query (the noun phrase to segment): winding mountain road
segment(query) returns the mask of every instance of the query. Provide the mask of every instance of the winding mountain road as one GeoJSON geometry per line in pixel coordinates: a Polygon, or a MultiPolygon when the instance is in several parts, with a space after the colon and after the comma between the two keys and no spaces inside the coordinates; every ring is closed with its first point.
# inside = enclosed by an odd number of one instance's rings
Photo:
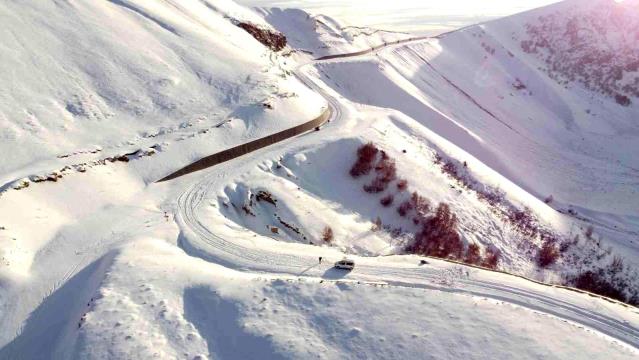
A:
{"type": "MultiPolygon", "coordinates": [[[[356,258],[357,268],[344,277],[353,281],[381,282],[392,286],[418,288],[443,291],[491,299],[528,309],[547,316],[551,316],[600,333],[639,352],[639,313],[637,309],[564,289],[533,283],[514,276],[467,268],[433,260],[432,264],[421,266],[394,258],[356,258]],[[619,314],[623,312],[625,318],[633,318],[632,324],[623,319],[619,314]]],[[[216,195],[217,190],[226,186],[228,172],[238,169],[227,163],[219,171],[206,173],[187,188],[177,199],[176,219],[182,230],[179,244],[188,254],[238,270],[254,272],[331,279],[340,279],[343,275],[331,269],[330,265],[318,265],[316,255],[308,251],[300,252],[292,251],[290,247],[266,248],[237,237],[226,238],[218,235],[207,223],[202,211],[216,195]]],[[[345,121],[343,106],[337,98],[307,75],[302,65],[295,74],[302,82],[325,98],[329,106],[331,126],[338,126],[345,121]]],[[[324,61],[367,54],[395,44],[391,44],[360,52],[315,60],[324,61]]],[[[281,150],[287,144],[278,144],[273,150],[281,150]]],[[[272,154],[271,150],[263,149],[261,155],[272,154]]],[[[419,41],[423,39],[412,39],[409,41],[419,41]]]]}

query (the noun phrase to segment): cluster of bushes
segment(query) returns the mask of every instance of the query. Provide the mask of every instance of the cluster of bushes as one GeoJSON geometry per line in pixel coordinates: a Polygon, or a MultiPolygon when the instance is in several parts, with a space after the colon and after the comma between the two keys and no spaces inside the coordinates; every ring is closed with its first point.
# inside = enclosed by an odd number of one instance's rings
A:
{"type": "Polygon", "coordinates": [[[464,249],[464,245],[457,231],[457,216],[451,212],[449,205],[440,202],[433,216],[424,216],[421,220],[421,228],[415,235],[414,241],[408,246],[406,250],[411,253],[443,258],[461,259],[464,249]]]}
{"type": "Polygon", "coordinates": [[[373,167],[373,163],[375,160],[379,151],[374,144],[370,142],[358,148],[357,153],[357,159],[355,163],[352,167],[350,171],[350,175],[355,178],[365,175],[369,174],[373,167]]]}
{"type": "Polygon", "coordinates": [[[627,268],[620,257],[614,257],[611,263],[605,268],[594,269],[586,270],[568,278],[568,283],[577,288],[624,302],[635,306],[639,305],[639,291],[631,286],[628,280],[627,268]]]}
{"type": "Polygon", "coordinates": [[[386,190],[392,181],[396,180],[396,168],[395,161],[389,158],[387,154],[383,151],[380,150],[381,156],[374,168],[376,176],[375,177],[370,184],[364,185],[364,190],[369,193],[380,193],[386,190]]]}
{"type": "Polygon", "coordinates": [[[551,14],[539,17],[536,23],[526,24],[527,39],[521,41],[521,49],[527,53],[534,54],[545,63],[545,70],[549,76],[561,84],[577,81],[589,90],[600,93],[614,99],[619,105],[628,106],[632,103],[631,97],[639,97],[639,79],[635,75],[633,81],[621,81],[625,74],[639,72],[639,59],[636,55],[636,47],[631,36],[614,37],[620,42],[610,42],[608,34],[627,34],[634,29],[639,36],[639,24],[631,19],[623,18],[612,21],[606,17],[622,15],[608,11],[600,12],[594,11],[590,13],[573,14],[571,17],[564,14],[551,14]],[[628,23],[634,23],[630,28],[628,23]]]}
{"type": "Polygon", "coordinates": [[[472,177],[468,171],[468,166],[467,162],[459,163],[452,159],[444,159],[442,155],[435,153],[434,163],[440,166],[442,173],[446,174],[458,183],[462,187],[475,193],[477,197],[490,205],[494,213],[512,226],[524,239],[527,245],[533,248],[530,252],[539,266],[544,268],[555,264],[560,258],[559,244],[562,237],[552,231],[542,226],[530,209],[526,208],[520,209],[507,200],[503,191],[480,183],[472,177]],[[541,246],[533,245],[542,242],[541,246]]]}
{"type": "MultiPolygon", "coordinates": [[[[431,203],[428,199],[413,191],[408,197],[401,196],[405,199],[397,205],[396,210],[400,216],[409,219],[417,229],[413,235],[413,239],[406,244],[405,251],[410,253],[462,261],[472,264],[496,268],[500,257],[499,251],[487,249],[486,256],[482,258],[479,246],[475,244],[471,244],[466,248],[457,230],[458,222],[457,217],[446,203],[441,203],[433,210],[431,203]]],[[[391,207],[395,202],[395,196],[408,191],[408,181],[404,179],[398,179],[395,160],[389,157],[385,151],[379,149],[372,143],[368,143],[359,147],[357,151],[357,158],[350,170],[351,177],[358,178],[373,173],[374,177],[371,182],[363,186],[364,191],[371,194],[383,193],[389,189],[394,181],[396,193],[390,192],[381,197],[380,204],[384,207],[391,207]]],[[[398,237],[403,231],[399,228],[392,229],[387,225],[389,232],[398,237]]],[[[379,223],[374,229],[382,228],[381,219],[378,218],[379,223]]]]}
{"type": "MultiPolygon", "coordinates": [[[[438,153],[435,157],[435,163],[440,165],[442,172],[455,179],[462,188],[475,192],[478,198],[491,205],[491,209],[522,236],[522,245],[527,246],[529,257],[541,268],[548,268],[561,261],[562,266],[572,265],[578,274],[565,278],[564,284],[634,304],[639,303],[639,294],[628,282],[631,277],[630,271],[618,258],[608,267],[596,265],[612,254],[610,250],[605,251],[593,237],[593,227],[585,229],[585,237],[589,243],[583,246],[577,246],[580,242],[578,235],[574,240],[566,238],[543,226],[529,208],[518,208],[507,200],[503,191],[480,183],[471,176],[467,164],[451,159],[446,160],[438,153]]],[[[485,248],[483,256],[480,247],[476,244],[465,245],[458,231],[458,219],[447,203],[440,203],[435,206],[426,198],[415,192],[407,193],[409,186],[407,179],[398,179],[395,161],[371,142],[357,149],[357,159],[349,173],[355,178],[373,174],[372,181],[364,186],[364,191],[371,194],[380,194],[380,205],[387,208],[394,206],[399,215],[411,223],[413,230],[406,234],[402,228],[383,225],[379,216],[375,223],[374,230],[385,230],[394,237],[409,236],[404,249],[408,253],[450,259],[489,268],[497,268],[501,257],[500,251],[493,247],[485,248]]]]}

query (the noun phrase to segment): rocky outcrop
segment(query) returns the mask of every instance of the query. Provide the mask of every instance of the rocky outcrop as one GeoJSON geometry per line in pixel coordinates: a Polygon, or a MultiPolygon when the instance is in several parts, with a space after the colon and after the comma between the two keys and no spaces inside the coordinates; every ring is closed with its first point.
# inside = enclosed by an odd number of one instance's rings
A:
{"type": "Polygon", "coordinates": [[[269,29],[263,28],[251,23],[242,22],[238,22],[237,25],[238,26],[246,31],[254,37],[258,41],[269,48],[274,51],[279,51],[283,49],[287,44],[287,40],[284,34],[269,29]]]}

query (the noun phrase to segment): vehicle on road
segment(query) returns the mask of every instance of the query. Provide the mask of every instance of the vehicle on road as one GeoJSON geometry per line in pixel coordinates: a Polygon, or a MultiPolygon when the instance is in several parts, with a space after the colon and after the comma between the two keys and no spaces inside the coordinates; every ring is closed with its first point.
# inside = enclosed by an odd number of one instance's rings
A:
{"type": "Polygon", "coordinates": [[[350,259],[343,259],[335,263],[334,267],[337,269],[345,270],[349,270],[349,271],[354,269],[355,264],[354,260],[350,259]]]}

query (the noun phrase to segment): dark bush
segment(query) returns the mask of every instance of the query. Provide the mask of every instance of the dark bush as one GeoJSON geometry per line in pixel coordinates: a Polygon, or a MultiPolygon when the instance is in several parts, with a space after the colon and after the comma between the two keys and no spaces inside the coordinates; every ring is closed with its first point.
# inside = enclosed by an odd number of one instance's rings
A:
{"type": "Polygon", "coordinates": [[[622,290],[618,288],[612,283],[605,279],[602,274],[591,271],[586,271],[572,279],[572,284],[577,288],[614,299],[621,301],[626,301],[626,298],[622,290]]]}
{"type": "Polygon", "coordinates": [[[468,246],[464,260],[465,263],[479,265],[482,261],[481,256],[480,249],[478,245],[473,243],[468,246]]]}
{"type": "Polygon", "coordinates": [[[477,194],[478,198],[485,201],[492,206],[496,206],[503,203],[505,199],[505,193],[501,190],[496,188],[488,187],[483,190],[477,190],[477,194]]]}
{"type": "Polygon", "coordinates": [[[398,208],[397,210],[400,216],[404,217],[410,212],[413,210],[413,205],[411,201],[409,200],[405,200],[407,201],[402,202],[398,208]]]}
{"type": "Polygon", "coordinates": [[[389,194],[385,196],[380,200],[381,205],[385,207],[388,207],[392,205],[394,201],[394,196],[391,194],[389,194]]]}
{"type": "Polygon", "coordinates": [[[543,244],[537,255],[537,265],[543,268],[553,265],[558,259],[560,255],[560,251],[555,241],[547,241],[543,243],[543,244]]]}
{"type": "Polygon", "coordinates": [[[463,251],[463,244],[457,231],[457,219],[456,215],[452,213],[449,206],[444,203],[440,203],[436,211],[434,216],[430,217],[422,226],[422,230],[415,235],[415,239],[407,248],[407,252],[418,254],[442,258],[447,258],[460,259],[463,251]]]}
{"type": "Polygon", "coordinates": [[[498,264],[501,257],[501,253],[498,249],[494,248],[487,248],[485,257],[481,264],[481,266],[492,269],[496,269],[498,264]]]}
{"type": "Polygon", "coordinates": [[[407,190],[408,188],[408,181],[404,179],[400,179],[397,183],[397,187],[398,191],[403,192],[407,190]]]}
{"type": "Polygon", "coordinates": [[[420,195],[416,192],[412,192],[414,193],[411,196],[411,200],[412,205],[418,216],[425,216],[430,210],[430,201],[426,198],[420,195]]]}
{"type": "Polygon", "coordinates": [[[537,225],[536,220],[530,209],[526,208],[520,210],[514,207],[510,207],[508,211],[507,217],[510,223],[522,233],[529,236],[535,236],[539,233],[539,229],[537,225]]]}
{"type": "Polygon", "coordinates": [[[366,162],[371,163],[374,161],[379,151],[379,149],[371,142],[368,143],[363,145],[358,148],[357,154],[359,159],[361,159],[366,162]]]}
{"type": "Polygon", "coordinates": [[[381,179],[379,178],[375,178],[371,183],[363,186],[364,191],[368,193],[380,193],[387,189],[388,184],[381,179]]]}
{"type": "Polygon", "coordinates": [[[443,172],[449,175],[455,179],[459,179],[458,171],[456,166],[453,162],[449,161],[447,161],[442,167],[442,172],[443,172]]]}
{"type": "Polygon", "coordinates": [[[394,160],[389,158],[382,150],[382,158],[380,159],[375,167],[375,170],[377,174],[377,178],[386,183],[389,183],[396,179],[396,165],[394,160]]]}
{"type": "Polygon", "coordinates": [[[624,95],[620,94],[616,94],[615,96],[615,100],[619,105],[626,106],[626,107],[630,105],[631,103],[631,102],[630,98],[624,95]]]}
{"type": "Polygon", "coordinates": [[[357,158],[356,162],[353,166],[350,171],[351,176],[356,178],[369,173],[373,168],[373,163],[379,151],[373,143],[370,142],[366,144],[359,147],[357,151],[357,158]]]}
{"type": "Polygon", "coordinates": [[[323,230],[322,235],[322,240],[326,243],[332,243],[334,239],[334,234],[332,229],[330,226],[326,226],[323,230]]]}

